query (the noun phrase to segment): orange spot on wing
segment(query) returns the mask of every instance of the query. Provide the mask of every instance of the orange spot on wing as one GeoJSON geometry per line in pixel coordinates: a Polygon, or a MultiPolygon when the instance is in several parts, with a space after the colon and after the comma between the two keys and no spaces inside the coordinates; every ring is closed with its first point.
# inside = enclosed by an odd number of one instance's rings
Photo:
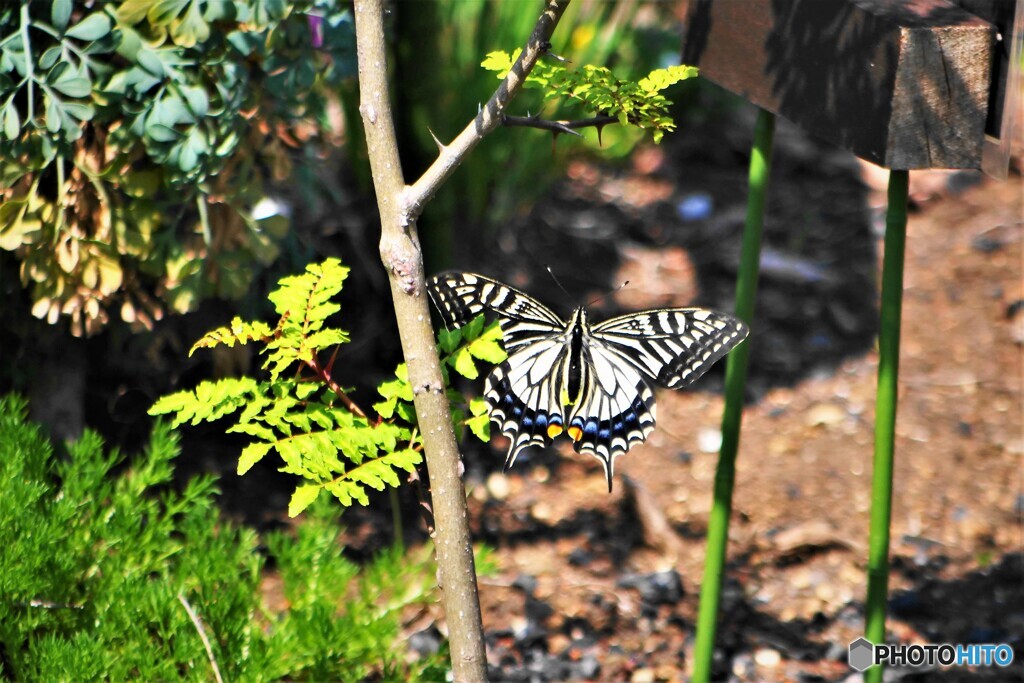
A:
{"type": "Polygon", "coordinates": [[[547,434],[550,438],[554,438],[561,434],[563,430],[562,426],[557,424],[550,424],[547,429],[547,434]]]}
{"type": "Polygon", "coordinates": [[[581,439],[583,431],[580,427],[574,425],[569,427],[567,431],[569,436],[571,437],[574,442],[578,441],[581,439]]]}

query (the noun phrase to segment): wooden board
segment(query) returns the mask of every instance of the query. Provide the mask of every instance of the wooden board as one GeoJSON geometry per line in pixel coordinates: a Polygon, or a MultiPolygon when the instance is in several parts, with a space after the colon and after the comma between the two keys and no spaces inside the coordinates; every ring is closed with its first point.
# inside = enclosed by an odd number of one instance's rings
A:
{"type": "Polygon", "coordinates": [[[979,168],[981,163],[996,31],[992,25],[945,0],[691,0],[682,61],[701,67],[701,75],[762,107],[796,122],[810,133],[880,165],[899,170],[930,168],[979,168]]]}
{"type": "Polygon", "coordinates": [[[1021,64],[1024,59],[1024,0],[952,0],[959,6],[995,26],[997,30],[997,42],[992,65],[992,75],[985,132],[986,140],[982,163],[983,171],[995,177],[1005,179],[1008,174],[1011,148],[1020,138],[1020,102],[1022,82],[1021,64]]]}

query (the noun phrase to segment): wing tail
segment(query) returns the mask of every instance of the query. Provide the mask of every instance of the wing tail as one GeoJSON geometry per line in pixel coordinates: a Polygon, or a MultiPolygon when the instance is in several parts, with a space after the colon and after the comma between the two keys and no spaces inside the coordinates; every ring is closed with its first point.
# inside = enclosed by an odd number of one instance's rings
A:
{"type": "MultiPolygon", "coordinates": [[[[624,454],[636,444],[644,442],[654,429],[656,422],[656,407],[654,393],[645,381],[641,380],[636,387],[637,396],[627,408],[609,418],[601,419],[594,417],[586,419],[578,417],[573,420],[581,428],[580,437],[574,445],[576,451],[594,456],[600,461],[604,469],[610,493],[611,492],[615,458],[624,454]]],[[[592,410],[591,415],[603,415],[611,413],[610,405],[601,404],[592,410]]],[[[608,399],[600,399],[606,404],[608,399]]]]}

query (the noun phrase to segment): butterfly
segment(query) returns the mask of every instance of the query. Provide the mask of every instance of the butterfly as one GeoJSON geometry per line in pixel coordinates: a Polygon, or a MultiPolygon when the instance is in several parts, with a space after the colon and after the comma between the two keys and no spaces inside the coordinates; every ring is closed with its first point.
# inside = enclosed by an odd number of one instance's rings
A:
{"type": "Polygon", "coordinates": [[[577,452],[592,455],[602,463],[611,493],[615,458],[650,436],[656,424],[654,385],[677,389],[693,382],[748,336],[747,325],[730,315],[699,308],[664,308],[631,313],[593,324],[585,307],[578,307],[566,321],[534,298],[510,286],[478,274],[448,270],[431,278],[427,289],[446,324],[459,328],[482,312],[494,313],[498,318],[508,358],[490,372],[485,381],[485,397],[492,422],[511,440],[505,463],[506,472],[523,450],[533,445],[548,446],[557,435],[567,434],[577,452]]]}

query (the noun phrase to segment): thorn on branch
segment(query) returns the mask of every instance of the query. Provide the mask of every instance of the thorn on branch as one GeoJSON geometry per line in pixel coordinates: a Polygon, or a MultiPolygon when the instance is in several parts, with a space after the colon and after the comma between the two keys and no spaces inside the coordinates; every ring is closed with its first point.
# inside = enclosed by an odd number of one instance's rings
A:
{"type": "Polygon", "coordinates": [[[434,132],[428,127],[428,131],[436,145],[440,153],[444,152],[447,146],[441,142],[434,132]]]}

